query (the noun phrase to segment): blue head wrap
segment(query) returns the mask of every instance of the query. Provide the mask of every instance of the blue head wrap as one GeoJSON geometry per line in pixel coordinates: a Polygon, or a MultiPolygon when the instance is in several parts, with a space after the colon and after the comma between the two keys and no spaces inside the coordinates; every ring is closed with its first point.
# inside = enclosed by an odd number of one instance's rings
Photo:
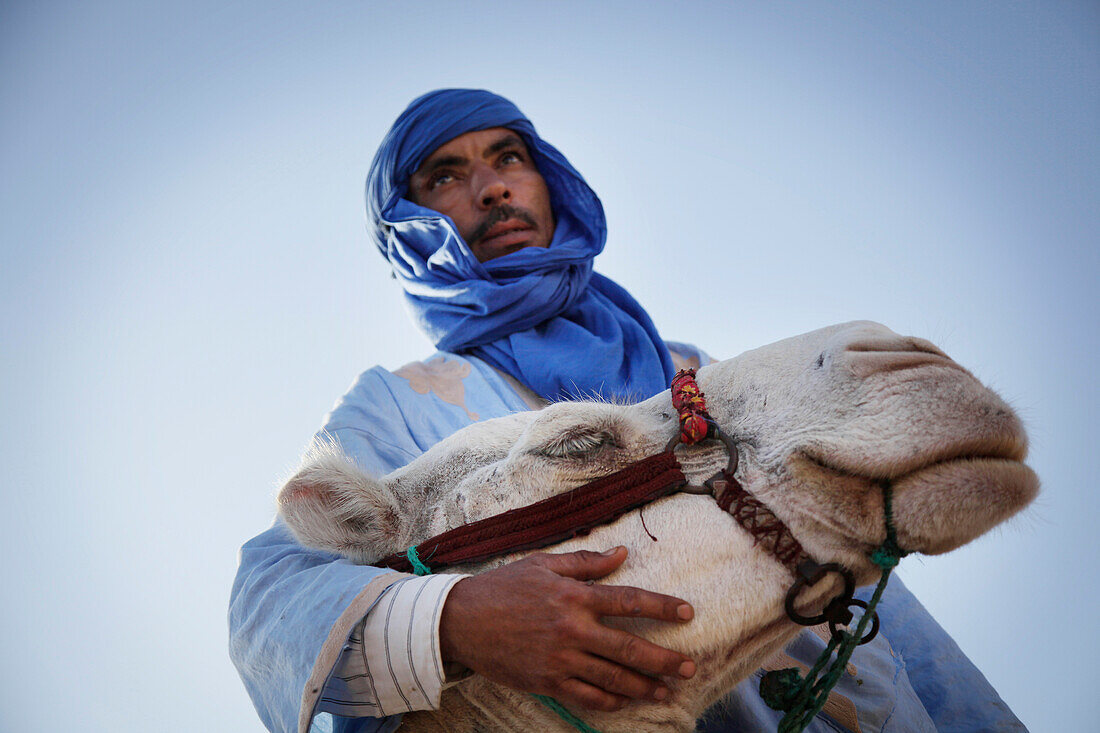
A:
{"type": "Polygon", "coordinates": [[[530,121],[510,101],[484,90],[447,89],[431,92],[413,101],[392,126],[374,158],[366,183],[366,205],[369,231],[405,291],[405,301],[415,322],[441,350],[470,353],[509,373],[549,400],[596,396],[629,400],[643,399],[665,389],[674,374],[670,355],[646,312],[621,286],[592,271],[592,259],[605,247],[606,223],[601,201],[561,153],[539,137],[530,121]],[[528,247],[483,263],[477,260],[449,217],[405,199],[409,178],[431,152],[463,133],[504,126],[520,134],[547,184],[556,221],[555,233],[548,248],[528,247]]]}

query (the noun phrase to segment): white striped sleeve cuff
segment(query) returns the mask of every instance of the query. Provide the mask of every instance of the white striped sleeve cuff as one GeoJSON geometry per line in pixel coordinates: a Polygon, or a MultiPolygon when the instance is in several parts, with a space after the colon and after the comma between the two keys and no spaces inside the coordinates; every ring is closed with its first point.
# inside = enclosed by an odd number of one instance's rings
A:
{"type": "Polygon", "coordinates": [[[430,575],[422,577],[411,577],[396,583],[384,591],[377,602],[353,631],[322,693],[317,710],[347,717],[378,716],[438,708],[445,677],[439,646],[439,624],[442,607],[453,585],[467,575],[430,575]]]}

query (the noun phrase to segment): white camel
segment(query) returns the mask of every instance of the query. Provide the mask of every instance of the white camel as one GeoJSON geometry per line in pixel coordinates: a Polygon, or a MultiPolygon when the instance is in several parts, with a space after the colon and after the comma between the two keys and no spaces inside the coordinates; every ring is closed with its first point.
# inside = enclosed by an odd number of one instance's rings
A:
{"type": "MultiPolygon", "coordinates": [[[[928,341],[898,335],[876,323],[855,321],[787,339],[702,368],[697,376],[713,417],[739,445],[738,480],[789,527],[811,557],[851,568],[859,585],[874,581],[879,572],[868,556],[885,538],[881,479],[892,480],[898,542],[906,550],[934,555],[969,542],[1025,507],[1038,491],[1038,477],[1024,464],[1026,437],[1018,417],[998,397],[928,341]]],[[[382,478],[366,477],[336,450],[313,451],[279,495],[280,511],[301,543],[369,563],[449,529],[564,492],[664,449],[679,427],[667,392],[637,404],[565,403],[472,425],[441,442],[411,464],[382,478]]],[[[553,552],[626,546],[632,551],[625,565],[601,582],[642,587],[686,599],[695,607],[695,621],[680,625],[616,619],[615,624],[697,660],[698,672],[691,680],[669,681],[671,696],[665,703],[634,703],[615,713],[583,712],[586,723],[602,731],[690,731],[708,707],[787,644],[802,629],[786,619],[782,603],[793,577],[708,496],[675,494],[645,508],[645,524],[659,542],[649,540],[635,510],[584,537],[560,543],[553,552]]],[[[441,710],[407,714],[401,730],[571,730],[531,697],[475,676],[444,692],[441,710]]],[[[726,464],[725,450],[717,444],[677,450],[686,475],[696,484],[726,464]]],[[[837,586],[822,582],[804,595],[806,602],[828,598],[837,586]]],[[[462,571],[479,572],[522,557],[514,553],[462,571]]]]}

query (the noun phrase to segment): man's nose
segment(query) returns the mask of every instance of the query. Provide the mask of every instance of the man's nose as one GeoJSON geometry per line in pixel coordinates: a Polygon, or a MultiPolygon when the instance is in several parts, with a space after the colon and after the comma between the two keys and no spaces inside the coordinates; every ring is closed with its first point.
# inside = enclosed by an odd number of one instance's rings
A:
{"type": "Polygon", "coordinates": [[[493,168],[485,166],[477,172],[477,202],[480,208],[487,210],[507,202],[511,197],[511,193],[507,184],[493,168]]]}

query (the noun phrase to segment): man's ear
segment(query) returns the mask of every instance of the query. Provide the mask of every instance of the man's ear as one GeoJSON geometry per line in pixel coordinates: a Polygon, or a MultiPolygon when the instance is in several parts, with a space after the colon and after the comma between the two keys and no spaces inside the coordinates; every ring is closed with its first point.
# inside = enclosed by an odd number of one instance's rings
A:
{"type": "Polygon", "coordinates": [[[327,443],[314,448],[303,458],[302,465],[280,490],[277,501],[280,514],[299,542],[304,546],[346,556],[357,563],[368,564],[404,547],[403,540],[409,524],[396,499],[386,484],[363,474],[335,444],[327,443]]]}

